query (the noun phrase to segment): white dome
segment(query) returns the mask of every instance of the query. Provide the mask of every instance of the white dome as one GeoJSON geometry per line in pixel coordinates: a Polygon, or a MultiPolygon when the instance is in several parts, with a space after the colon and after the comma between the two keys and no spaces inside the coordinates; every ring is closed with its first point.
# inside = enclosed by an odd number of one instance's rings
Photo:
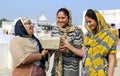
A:
{"type": "Polygon", "coordinates": [[[43,13],[39,19],[41,21],[47,21],[47,19],[43,13]]]}

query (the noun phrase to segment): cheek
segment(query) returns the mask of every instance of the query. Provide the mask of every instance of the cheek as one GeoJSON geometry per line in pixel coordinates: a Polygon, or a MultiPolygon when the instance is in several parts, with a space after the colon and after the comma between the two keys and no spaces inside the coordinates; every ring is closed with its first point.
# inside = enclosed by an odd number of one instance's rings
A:
{"type": "Polygon", "coordinates": [[[27,32],[29,32],[31,28],[28,26],[25,27],[25,28],[27,32]]]}
{"type": "Polygon", "coordinates": [[[95,30],[97,28],[97,24],[95,22],[94,26],[95,30]]]}
{"type": "Polygon", "coordinates": [[[68,20],[64,20],[64,22],[66,25],[69,21],[68,20]]]}
{"type": "Polygon", "coordinates": [[[24,27],[26,30],[27,31],[28,30],[27,26],[24,26],[24,27]]]}
{"type": "Polygon", "coordinates": [[[58,22],[59,20],[57,17],[56,21],[58,22]]]}

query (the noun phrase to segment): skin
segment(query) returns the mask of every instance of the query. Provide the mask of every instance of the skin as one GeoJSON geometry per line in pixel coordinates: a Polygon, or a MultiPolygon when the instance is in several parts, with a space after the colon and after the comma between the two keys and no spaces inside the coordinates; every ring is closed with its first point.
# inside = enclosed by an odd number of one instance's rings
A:
{"type": "Polygon", "coordinates": [[[97,31],[97,22],[93,19],[87,16],[85,16],[85,20],[87,24],[92,31],[97,31]]]}
{"type": "Polygon", "coordinates": [[[58,25],[62,27],[63,28],[65,28],[67,25],[69,21],[68,16],[65,15],[64,12],[58,12],[57,17],[57,21],[58,25]]]}
{"type": "Polygon", "coordinates": [[[26,26],[24,26],[29,35],[32,36],[34,32],[33,29],[33,25],[31,21],[29,19],[24,25],[26,26]]]}
{"type": "Polygon", "coordinates": [[[116,56],[115,54],[109,54],[109,58],[108,56],[109,60],[108,58],[109,62],[108,72],[108,76],[114,76],[114,68],[116,56]]]}

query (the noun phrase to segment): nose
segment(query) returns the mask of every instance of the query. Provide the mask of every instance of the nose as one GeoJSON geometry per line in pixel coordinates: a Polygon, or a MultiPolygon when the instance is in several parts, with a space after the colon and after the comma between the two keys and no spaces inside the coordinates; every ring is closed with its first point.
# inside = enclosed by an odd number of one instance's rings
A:
{"type": "Polygon", "coordinates": [[[62,22],[62,19],[59,19],[59,22],[62,22]]]}
{"type": "Polygon", "coordinates": [[[32,24],[30,25],[34,27],[36,25],[34,23],[30,23],[32,24]]]}
{"type": "Polygon", "coordinates": [[[88,21],[87,25],[89,26],[90,24],[88,21]]]}

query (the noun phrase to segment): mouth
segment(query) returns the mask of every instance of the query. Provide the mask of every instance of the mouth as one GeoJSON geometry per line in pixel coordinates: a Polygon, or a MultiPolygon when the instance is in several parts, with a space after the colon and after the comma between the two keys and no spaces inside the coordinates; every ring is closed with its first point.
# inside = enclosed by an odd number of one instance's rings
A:
{"type": "Polygon", "coordinates": [[[61,26],[65,24],[63,23],[58,23],[58,25],[60,25],[61,26]]]}
{"type": "Polygon", "coordinates": [[[92,25],[89,26],[91,29],[95,27],[92,25]]]}

